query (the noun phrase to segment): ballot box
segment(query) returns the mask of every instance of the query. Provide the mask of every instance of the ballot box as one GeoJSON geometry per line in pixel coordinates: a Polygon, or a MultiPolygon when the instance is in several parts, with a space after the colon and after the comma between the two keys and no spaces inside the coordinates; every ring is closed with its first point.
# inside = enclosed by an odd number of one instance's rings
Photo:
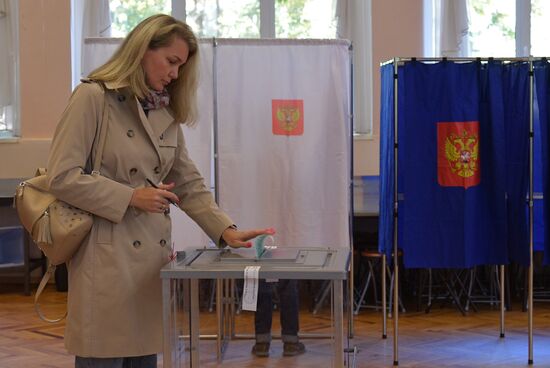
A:
{"type": "MultiPolygon", "coordinates": [[[[331,304],[333,360],[332,367],[342,367],[344,363],[343,281],[347,279],[349,266],[350,252],[348,248],[314,247],[302,248],[301,247],[268,247],[259,256],[254,249],[241,248],[237,249],[224,248],[226,249],[208,248],[179,253],[177,258],[165,266],[161,271],[163,290],[163,319],[164,341],[163,368],[200,367],[199,349],[200,337],[200,326],[198,284],[199,279],[242,279],[246,268],[250,266],[259,266],[258,277],[262,279],[285,279],[328,280],[331,284],[332,293],[331,304]]],[[[221,324],[225,323],[222,308],[218,308],[221,324]]],[[[217,339],[224,337],[218,332],[217,339]]],[[[218,293],[223,288],[218,287],[218,293]]]]}

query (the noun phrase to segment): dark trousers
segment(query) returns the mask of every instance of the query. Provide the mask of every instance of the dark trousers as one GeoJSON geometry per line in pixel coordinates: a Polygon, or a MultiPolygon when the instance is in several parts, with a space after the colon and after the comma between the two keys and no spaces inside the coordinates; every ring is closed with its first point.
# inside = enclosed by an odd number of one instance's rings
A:
{"type": "MultiPolygon", "coordinates": [[[[299,301],[297,284],[297,280],[279,280],[277,284],[277,289],[279,296],[280,321],[282,330],[281,335],[284,342],[298,342],[299,320],[299,301]]],[[[271,342],[272,313],[273,311],[272,291],[273,283],[267,283],[261,278],[259,285],[257,308],[255,316],[255,326],[256,342],[271,342]]]]}
{"type": "Polygon", "coordinates": [[[107,358],[87,358],[76,356],[75,359],[75,368],[157,368],[157,354],[143,356],[133,357],[107,358]]]}

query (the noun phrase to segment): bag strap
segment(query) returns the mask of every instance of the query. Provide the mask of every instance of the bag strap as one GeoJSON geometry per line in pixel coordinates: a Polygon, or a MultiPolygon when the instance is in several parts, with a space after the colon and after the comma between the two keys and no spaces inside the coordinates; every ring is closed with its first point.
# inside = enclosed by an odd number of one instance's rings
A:
{"type": "Polygon", "coordinates": [[[96,156],[94,157],[94,161],[92,170],[92,174],[100,174],[100,168],[106,140],[108,124],[108,114],[109,112],[107,98],[107,91],[105,86],[103,82],[97,81],[98,84],[102,87],[104,95],[104,102],[100,130],[100,134],[98,142],[98,148],[96,156]]]}
{"type": "Polygon", "coordinates": [[[42,312],[39,305],[38,301],[39,297],[43,291],[49,280],[54,273],[56,269],[55,265],[50,264],[46,272],[42,278],[38,287],[37,291],[35,295],[34,302],[35,310],[41,319],[46,322],[52,323],[56,323],[62,321],[66,317],[68,312],[66,311],[63,316],[55,319],[51,319],[46,317],[42,312]]]}
{"type": "MultiPolygon", "coordinates": [[[[102,87],[104,95],[104,101],[100,129],[100,134],[98,142],[98,149],[96,157],[94,159],[92,175],[100,175],[100,167],[106,140],[108,124],[108,106],[106,93],[106,88],[103,82],[98,81],[97,83],[102,87]]],[[[38,300],[40,296],[52,275],[53,275],[57,266],[50,264],[47,271],[42,278],[35,294],[34,303],[36,312],[43,321],[51,323],[61,322],[67,315],[67,311],[62,317],[55,319],[48,319],[42,312],[38,300]]]]}

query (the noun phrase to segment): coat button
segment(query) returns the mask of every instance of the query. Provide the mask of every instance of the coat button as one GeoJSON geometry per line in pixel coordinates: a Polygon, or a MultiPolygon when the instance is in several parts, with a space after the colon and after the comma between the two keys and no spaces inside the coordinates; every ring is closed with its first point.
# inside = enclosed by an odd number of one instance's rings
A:
{"type": "Polygon", "coordinates": [[[161,173],[160,172],[160,168],[158,166],[154,168],[154,172],[157,174],[161,173]]]}
{"type": "Polygon", "coordinates": [[[133,242],[133,246],[136,248],[137,248],[141,246],[141,242],[137,240],[133,242]]]}
{"type": "Polygon", "coordinates": [[[161,239],[160,242],[160,244],[163,248],[165,246],[167,242],[166,241],[165,239],[161,239]]]}
{"type": "Polygon", "coordinates": [[[126,100],[126,96],[122,94],[119,94],[117,97],[118,101],[120,102],[124,102],[126,100]]]}
{"type": "Polygon", "coordinates": [[[138,170],[135,168],[131,168],[129,172],[131,174],[129,175],[133,175],[136,174],[138,170]]]}
{"type": "Polygon", "coordinates": [[[134,131],[130,129],[130,130],[127,131],[127,136],[130,137],[134,137],[135,134],[134,131]]]}
{"type": "Polygon", "coordinates": [[[163,140],[164,136],[162,133],[159,138],[161,140],[163,140]]]}

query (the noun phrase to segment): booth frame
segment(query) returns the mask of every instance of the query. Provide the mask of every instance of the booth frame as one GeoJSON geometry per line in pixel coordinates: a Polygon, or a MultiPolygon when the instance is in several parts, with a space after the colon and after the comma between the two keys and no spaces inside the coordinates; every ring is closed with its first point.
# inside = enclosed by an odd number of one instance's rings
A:
{"type": "MultiPolygon", "coordinates": [[[[529,64],[529,179],[527,205],[528,205],[529,251],[528,282],[528,298],[527,302],[528,316],[528,364],[533,365],[533,284],[534,262],[534,182],[533,178],[534,154],[534,119],[533,115],[534,95],[534,81],[533,62],[541,60],[546,60],[546,58],[523,57],[511,58],[499,58],[491,57],[487,58],[475,57],[396,57],[380,64],[380,66],[393,64],[394,97],[393,101],[394,121],[394,165],[393,170],[394,182],[393,205],[393,243],[392,247],[394,280],[393,296],[394,300],[399,300],[398,230],[398,214],[399,210],[398,195],[398,122],[398,67],[408,62],[415,61],[429,63],[448,61],[461,63],[499,61],[504,63],[525,62],[529,64]]],[[[393,366],[399,366],[399,346],[398,342],[399,336],[399,303],[393,303],[393,366]]],[[[505,338],[505,328],[504,321],[505,313],[504,292],[505,272],[504,265],[499,265],[500,293],[500,337],[505,338]]],[[[386,315],[383,315],[383,329],[384,337],[386,332],[386,315]]],[[[383,273],[382,280],[385,280],[385,264],[383,264],[383,273]]]]}

